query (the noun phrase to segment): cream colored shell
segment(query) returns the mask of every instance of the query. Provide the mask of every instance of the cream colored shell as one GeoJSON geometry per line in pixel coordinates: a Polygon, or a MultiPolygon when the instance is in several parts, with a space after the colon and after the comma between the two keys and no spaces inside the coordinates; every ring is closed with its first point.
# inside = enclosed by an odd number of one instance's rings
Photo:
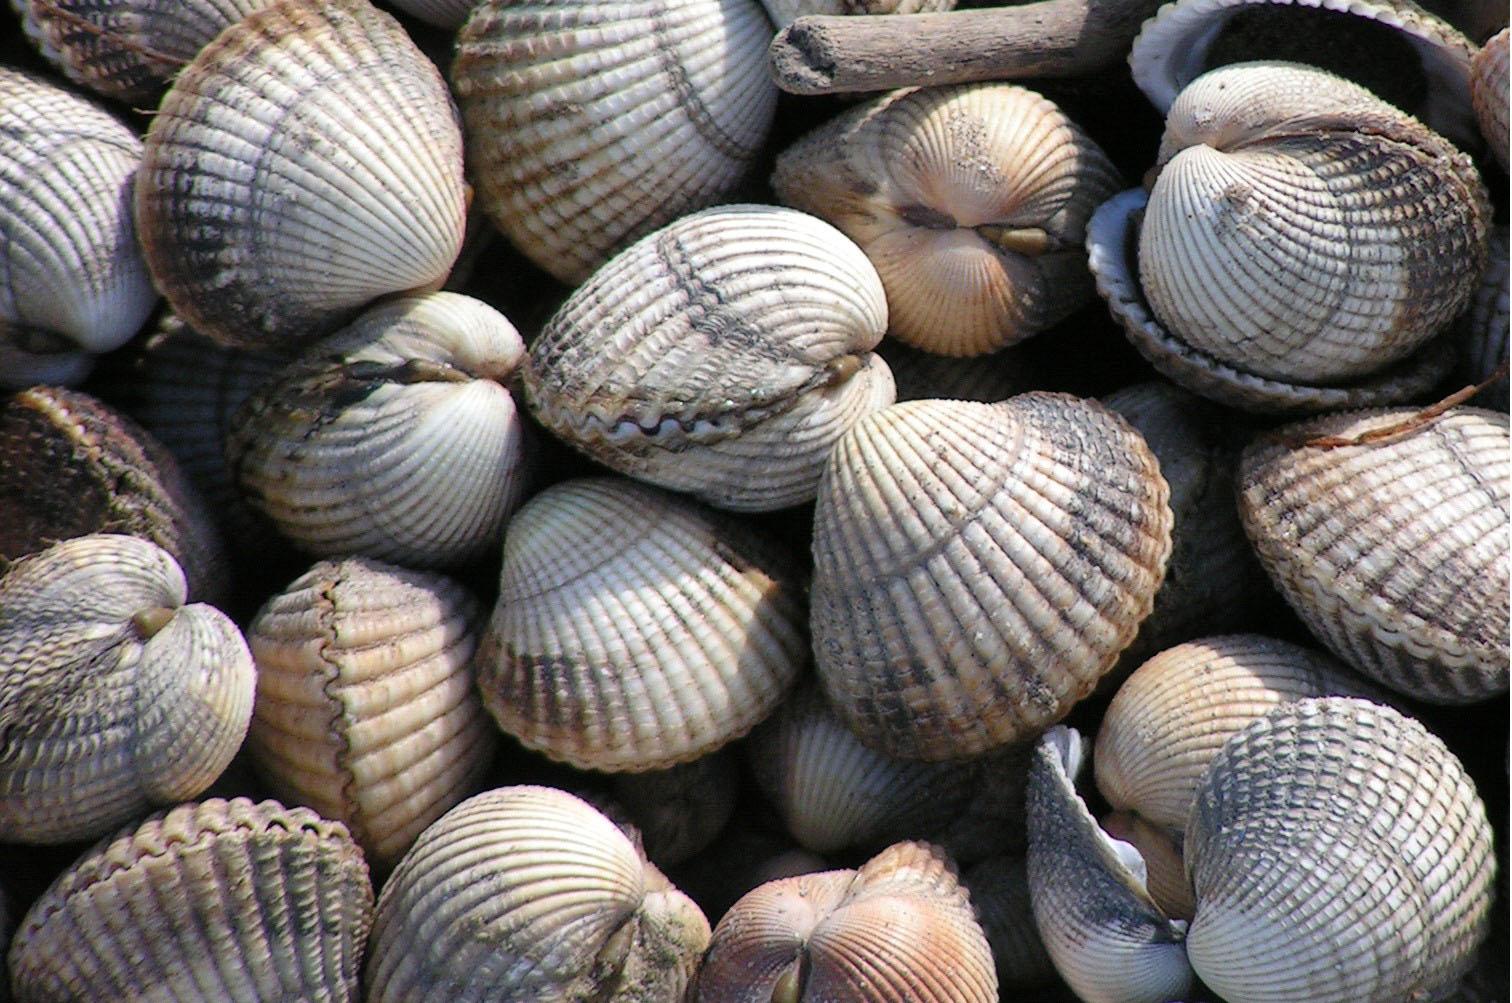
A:
{"type": "Polygon", "coordinates": [[[1509,154],[1509,35],[1509,29],[1504,28],[1485,43],[1473,59],[1471,69],[1472,100],[1478,123],[1490,151],[1505,172],[1508,168],[1509,154]]]}

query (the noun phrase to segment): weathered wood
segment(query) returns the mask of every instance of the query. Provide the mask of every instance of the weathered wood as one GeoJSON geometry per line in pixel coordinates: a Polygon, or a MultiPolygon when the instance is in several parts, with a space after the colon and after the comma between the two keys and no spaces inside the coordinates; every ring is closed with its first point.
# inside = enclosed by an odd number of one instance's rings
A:
{"type": "Polygon", "coordinates": [[[939,85],[990,80],[1073,76],[1104,69],[1124,59],[1143,20],[1152,14],[1162,0],[1040,0],[1019,6],[907,15],[803,16],[776,34],[769,51],[773,76],[779,88],[798,95],[883,90],[916,85],[939,85]]]}

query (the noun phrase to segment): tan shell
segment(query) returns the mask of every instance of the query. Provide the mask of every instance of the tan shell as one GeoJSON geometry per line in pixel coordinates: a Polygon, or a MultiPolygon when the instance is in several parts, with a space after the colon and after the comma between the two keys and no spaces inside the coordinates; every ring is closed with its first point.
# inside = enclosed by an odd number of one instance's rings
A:
{"type": "Polygon", "coordinates": [[[486,706],[500,726],[529,747],[582,769],[639,772],[691,761],[744,734],[777,706],[807,657],[795,577],[784,552],[748,527],[681,498],[621,479],[584,479],[560,483],[536,496],[514,517],[506,535],[499,598],[477,653],[477,676],[486,706]]]}
{"type": "Polygon", "coordinates": [[[1442,742],[1416,722],[1382,705],[1345,698],[1321,698],[1281,706],[1228,741],[1204,778],[1187,825],[1185,847],[1199,909],[1186,940],[1191,963],[1204,982],[1230,1003],[1308,999],[1316,1003],[1432,999],[1448,993],[1472,964],[1474,950],[1488,931],[1495,867],[1490,826],[1472,781],[1442,742]]]}
{"type": "Polygon", "coordinates": [[[1509,381],[1506,367],[1509,353],[1509,289],[1512,285],[1512,274],[1509,270],[1508,227],[1503,222],[1493,229],[1487,269],[1469,307],[1458,321],[1459,341],[1459,365],[1456,372],[1464,382],[1477,385],[1490,380],[1488,384],[1470,402],[1495,411],[1508,411],[1509,381]]]}
{"type": "Polygon", "coordinates": [[[723,751],[663,770],[614,776],[612,792],[636,825],[647,857],[660,867],[672,867],[697,854],[718,837],[735,810],[740,779],[733,756],[723,751]]]}
{"type": "Polygon", "coordinates": [[[689,212],[729,200],[762,150],[775,110],[777,91],[768,74],[766,51],[773,29],[754,0],[566,0],[483,0],[458,35],[451,75],[467,128],[468,164],[483,206],[496,225],[535,263],[567,284],[581,283],[620,248],[689,212]]]}
{"type": "Polygon", "coordinates": [[[886,365],[872,353],[886,328],[886,300],[874,269],[855,245],[824,221],[786,208],[742,205],[716,208],[685,217],[621,252],[572,295],[533,343],[523,379],[531,411],[545,426],[577,448],[617,471],[739,511],[771,510],[812,500],[825,458],[836,439],[861,416],[893,402],[894,387],[886,365]]]}
{"type": "Polygon", "coordinates": [[[307,809],[239,798],[181,805],[99,843],[60,876],[30,910],[16,933],[9,958],[17,999],[59,1001],[131,1000],[135,1003],[263,1003],[270,1000],[358,1001],[358,964],[372,918],[373,894],[365,862],[342,825],[322,819],[307,809]]]}
{"type": "Polygon", "coordinates": [[[776,29],[780,31],[799,17],[818,15],[857,15],[906,14],[953,10],[957,0],[760,0],[776,29]]]}
{"type": "Polygon", "coordinates": [[[1411,408],[1349,413],[1289,425],[1252,443],[1241,456],[1239,507],[1245,528],[1274,584],[1312,631],[1336,656],[1373,679],[1416,698],[1439,703],[1466,703],[1505,692],[1508,686],[1509,490],[1508,416],[1473,408],[1456,408],[1423,427],[1384,441],[1330,448],[1300,444],[1324,435],[1347,439],[1415,417],[1411,408]]]}
{"type": "Polygon", "coordinates": [[[417,567],[451,566],[496,548],[504,522],[522,497],[526,478],[523,422],[505,385],[524,355],[524,344],[510,321],[485,303],[456,293],[437,292],[391,299],[363,313],[352,325],[317,343],[242,406],[234,418],[227,443],[228,463],[249,501],[302,549],[322,557],[360,554],[417,567]]]}
{"type": "Polygon", "coordinates": [[[1100,148],[1050,101],[1032,91],[1002,82],[951,87],[906,89],[869,101],[811,132],[779,156],[771,184],[780,201],[829,220],[858,243],[876,267],[887,293],[890,334],[916,347],[951,356],[978,355],[1013,344],[1059,322],[1093,296],[1083,249],[1085,223],[1097,205],[1119,189],[1120,176],[1100,148]]]}
{"type": "Polygon", "coordinates": [[[795,1003],[824,1000],[828,1003],[996,1003],[998,986],[990,948],[952,864],[941,851],[927,844],[906,842],[889,847],[855,871],[832,871],[769,882],[747,894],[720,920],[697,980],[696,1003],[795,1003]]]}
{"type": "Polygon", "coordinates": [[[1473,106],[1480,129],[1492,153],[1504,171],[1508,170],[1509,156],[1508,92],[1509,88],[1509,29],[1503,29],[1487,41],[1474,57],[1471,68],[1471,85],[1473,106]]]}
{"type": "Polygon", "coordinates": [[[954,401],[913,401],[863,418],[837,445],[825,470],[815,515],[811,622],[817,670],[831,704],[862,741],[894,756],[937,760],[962,757],[1035,737],[1091,691],[1150,611],[1170,550],[1171,517],[1166,485],[1142,437],[1102,405],[1061,394],[1030,393],[996,405],[954,401]]]}
{"type": "Polygon", "coordinates": [[[659,1003],[680,999],[709,941],[709,925],[695,904],[666,881],[612,822],[571,794],[548,788],[517,785],[483,793],[458,805],[423,833],[384,887],[367,955],[367,1003],[460,1003],[608,999],[623,1003],[659,1003]]]}
{"type": "Polygon", "coordinates": [[[151,122],[136,191],[136,220],[153,279],[174,309],[194,328],[224,343],[262,347],[288,346],[330,332],[368,302],[384,294],[440,285],[461,249],[465,215],[460,129],[443,79],[394,19],[363,0],[278,0],[225,30],[178,75],[151,122]]]}
{"type": "Polygon", "coordinates": [[[1054,984],[1058,976],[1034,923],[1025,857],[999,855],[981,861],[963,872],[962,881],[968,890],[979,921],[991,946],[1001,991],[1032,989],[1054,984]]]}
{"type": "Polygon", "coordinates": [[[1189,921],[1195,913],[1196,905],[1193,893],[1186,875],[1180,842],[1180,833],[1173,835],[1132,812],[1115,811],[1104,814],[1098,824],[1110,837],[1132,845],[1144,861],[1146,890],[1162,913],[1171,919],[1189,921]]]}

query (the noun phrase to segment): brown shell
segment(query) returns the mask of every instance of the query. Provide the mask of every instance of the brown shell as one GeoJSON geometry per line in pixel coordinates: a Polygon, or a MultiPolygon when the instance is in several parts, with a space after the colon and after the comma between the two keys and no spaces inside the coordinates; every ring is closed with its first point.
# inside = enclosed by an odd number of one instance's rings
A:
{"type": "Polygon", "coordinates": [[[1508,170],[1509,156],[1509,34],[1509,29],[1504,27],[1484,44],[1476,54],[1471,65],[1471,85],[1473,105],[1481,131],[1491,152],[1504,171],[1508,170]]]}
{"type": "Polygon", "coordinates": [[[734,757],[723,750],[687,763],[652,772],[616,774],[613,779],[613,793],[635,824],[647,857],[660,867],[672,867],[699,853],[719,836],[735,810],[740,778],[734,757]]]}

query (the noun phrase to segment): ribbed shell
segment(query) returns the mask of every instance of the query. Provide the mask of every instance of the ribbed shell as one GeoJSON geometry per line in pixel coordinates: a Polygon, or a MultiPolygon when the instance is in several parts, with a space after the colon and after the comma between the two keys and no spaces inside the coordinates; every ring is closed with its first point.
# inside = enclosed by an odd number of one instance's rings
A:
{"type": "Polygon", "coordinates": [[[1097,205],[1119,190],[1120,177],[1101,149],[1051,102],[1033,91],[1008,84],[991,83],[949,87],[904,89],[867,102],[811,132],[779,156],[771,184],[780,201],[829,220],[859,244],[876,267],[887,293],[890,334],[916,347],[951,356],[979,355],[1018,342],[1060,321],[1092,297],[1083,248],[1085,223],[1097,205]]]}
{"type": "Polygon", "coordinates": [[[769,882],[746,894],[720,921],[698,977],[695,1003],[996,1003],[998,986],[990,948],[949,858],[929,844],[905,842],[887,848],[856,871],[832,871],[769,882]]]}
{"type": "Polygon", "coordinates": [[[539,494],[518,512],[506,533],[499,599],[477,653],[477,675],[486,706],[500,726],[529,747],[584,769],[639,772],[691,761],[744,734],[776,707],[806,660],[801,609],[795,577],[784,553],[747,526],[667,493],[619,479],[585,479],[561,483],[539,494]]]}
{"type": "Polygon", "coordinates": [[[613,823],[573,795],[544,787],[518,786],[489,791],[462,802],[424,832],[384,887],[366,958],[367,1003],[464,1003],[610,999],[620,1003],[659,1003],[680,999],[709,941],[709,927],[701,911],[651,866],[613,823]]]}
{"type": "Polygon", "coordinates": [[[872,353],[886,328],[886,301],[875,271],[858,248],[833,227],[811,216],[779,207],[745,205],[715,208],[683,218],[618,254],[570,297],[532,344],[523,382],[532,412],[545,426],[582,451],[621,473],[695,495],[712,504],[741,511],[768,510],[811,501],[825,458],[836,439],[861,416],[893,402],[894,388],[888,367],[872,353]]]}
{"type": "Polygon", "coordinates": [[[621,247],[689,212],[729,200],[764,147],[778,95],[768,73],[766,51],[773,30],[756,0],[484,0],[459,33],[451,75],[467,128],[468,162],[484,210],[526,256],[564,282],[578,285],[621,247]]]}
{"type": "Polygon", "coordinates": [[[1086,1003],[1160,1003],[1179,998],[1191,988],[1192,974],[1182,943],[1186,925],[1163,914],[1145,889],[1144,863],[1131,845],[1115,841],[1099,828],[1074,786],[1083,761],[1083,742],[1078,732],[1057,726],[1040,739],[1031,768],[1028,796],[1029,840],[1027,866],[1034,917],[1045,947],[1061,976],[1086,1003]]]}
{"type": "Polygon", "coordinates": [[[227,445],[229,465],[250,502],[302,549],[322,557],[361,554],[416,567],[450,566],[479,556],[497,546],[503,524],[522,496],[526,473],[522,420],[505,385],[525,352],[522,340],[508,319],[485,303],[456,293],[436,292],[390,300],[367,311],[350,326],[312,346],[299,360],[252,397],[235,415],[227,445]]]}
{"type": "Polygon", "coordinates": [[[149,127],[136,194],[136,219],[152,277],[175,310],[194,328],[227,344],[282,348],[328,332],[380,295],[441,284],[461,249],[465,212],[460,128],[442,77],[394,19],[363,0],[278,0],[223,32],[179,74],[149,127]]]}
{"type": "Polygon", "coordinates": [[[1145,888],[1161,912],[1172,919],[1190,920],[1195,913],[1196,905],[1186,873],[1180,843],[1180,832],[1173,835],[1130,811],[1107,812],[1099,821],[1099,825],[1110,837],[1131,844],[1143,858],[1145,869],[1145,888]]]}
{"type": "Polygon", "coordinates": [[[230,618],[203,603],[186,606],[183,572],[165,550],[135,537],[99,533],[64,541],[13,564],[0,584],[0,840],[51,843],[94,838],[158,805],[192,798],[209,786],[230,762],[243,741],[251,714],[255,675],[247,645],[230,618]]]}
{"type": "Polygon", "coordinates": [[[615,775],[612,791],[636,825],[646,856],[661,868],[676,865],[704,850],[719,835],[734,813],[741,780],[733,756],[727,752],[717,752],[685,764],[651,772],[615,775]]]}
{"type": "Polygon", "coordinates": [[[1488,266],[1469,306],[1458,322],[1460,345],[1458,374],[1466,383],[1479,384],[1490,379],[1490,384],[1472,399],[1472,403],[1496,411],[1508,411],[1509,381],[1505,370],[1496,379],[1491,378],[1507,363],[1509,351],[1509,289],[1512,285],[1512,275],[1508,269],[1508,227],[1504,222],[1492,230],[1488,266]]]}
{"type": "Polygon", "coordinates": [[[313,807],[324,816],[344,822],[375,866],[393,865],[423,829],[475,790],[491,762],[496,734],[476,691],[470,661],[481,629],[482,610],[458,583],[439,575],[406,570],[362,557],[318,564],[265,603],[248,628],[248,641],[258,668],[257,701],[249,738],[250,752],[276,798],[313,807]]]}
{"type": "Polygon", "coordinates": [[[1328,449],[1290,443],[1318,436],[1350,437],[1414,417],[1411,409],[1347,413],[1289,425],[1252,443],[1241,456],[1239,505],[1245,528],[1274,584],[1316,636],[1341,660],[1393,689],[1433,703],[1466,703],[1505,692],[1508,686],[1509,484],[1508,416],[1474,408],[1457,408],[1421,428],[1385,442],[1328,449]]]}
{"type": "Polygon", "coordinates": [[[1492,153],[1505,172],[1508,168],[1509,144],[1508,104],[1509,78],[1509,29],[1504,28],[1485,43],[1473,58],[1471,84],[1473,106],[1480,129],[1492,153]]]}
{"type": "Polygon", "coordinates": [[[1485,807],[1459,762],[1440,740],[1417,723],[1382,705],[1351,699],[1323,697],[1282,706],[1229,740],[1207,774],[1187,823],[1185,847],[1199,909],[1188,933],[1188,956],[1201,979],[1230,1003],[1300,1000],[1327,1003],[1436,999],[1448,993],[1472,963],[1474,949],[1487,933],[1495,865],[1485,807]]]}
{"type": "Polygon", "coordinates": [[[1021,856],[998,855],[980,862],[965,871],[962,876],[980,923],[992,949],[1000,990],[1022,990],[1051,985],[1057,980],[1057,973],[1045,949],[1034,922],[1025,859],[1021,856]]]}
{"type": "Polygon", "coordinates": [[[863,741],[896,757],[954,759],[1035,737],[1090,692],[1149,613],[1170,552],[1171,518],[1167,488],[1142,437],[1102,405],[1061,394],[1030,393],[996,405],[951,401],[915,401],[894,406],[860,421],[837,445],[825,470],[815,515],[812,613],[813,646],[820,678],[833,707],[863,741]]]}
{"type": "Polygon", "coordinates": [[[134,176],[142,157],[142,144],[132,130],[91,101],[31,74],[0,66],[0,277],[0,387],[22,387],[60,375],[76,382],[84,376],[85,360],[68,361],[76,353],[105,353],[125,343],[141,326],[158,300],[139,247],[131,210],[134,176]]]}
{"type": "Polygon", "coordinates": [[[1005,349],[988,357],[957,357],[943,356],[913,348],[893,338],[884,338],[876,352],[887,364],[894,378],[897,401],[934,398],[971,400],[986,403],[994,403],[1046,385],[1039,366],[1020,350],[1005,349]]]}
{"type": "Polygon", "coordinates": [[[477,4],[477,0],[387,0],[391,6],[430,25],[453,33],[462,26],[477,4]]]}
{"type": "Polygon", "coordinates": [[[291,1000],[345,1003],[358,1000],[358,965],[372,918],[373,894],[365,862],[342,825],[322,819],[307,809],[241,798],[180,805],[100,843],[60,875],[30,910],[18,930],[9,957],[17,998],[48,1003],[97,1003],[106,999],[136,1003],[262,1003],[291,1000]]]}

